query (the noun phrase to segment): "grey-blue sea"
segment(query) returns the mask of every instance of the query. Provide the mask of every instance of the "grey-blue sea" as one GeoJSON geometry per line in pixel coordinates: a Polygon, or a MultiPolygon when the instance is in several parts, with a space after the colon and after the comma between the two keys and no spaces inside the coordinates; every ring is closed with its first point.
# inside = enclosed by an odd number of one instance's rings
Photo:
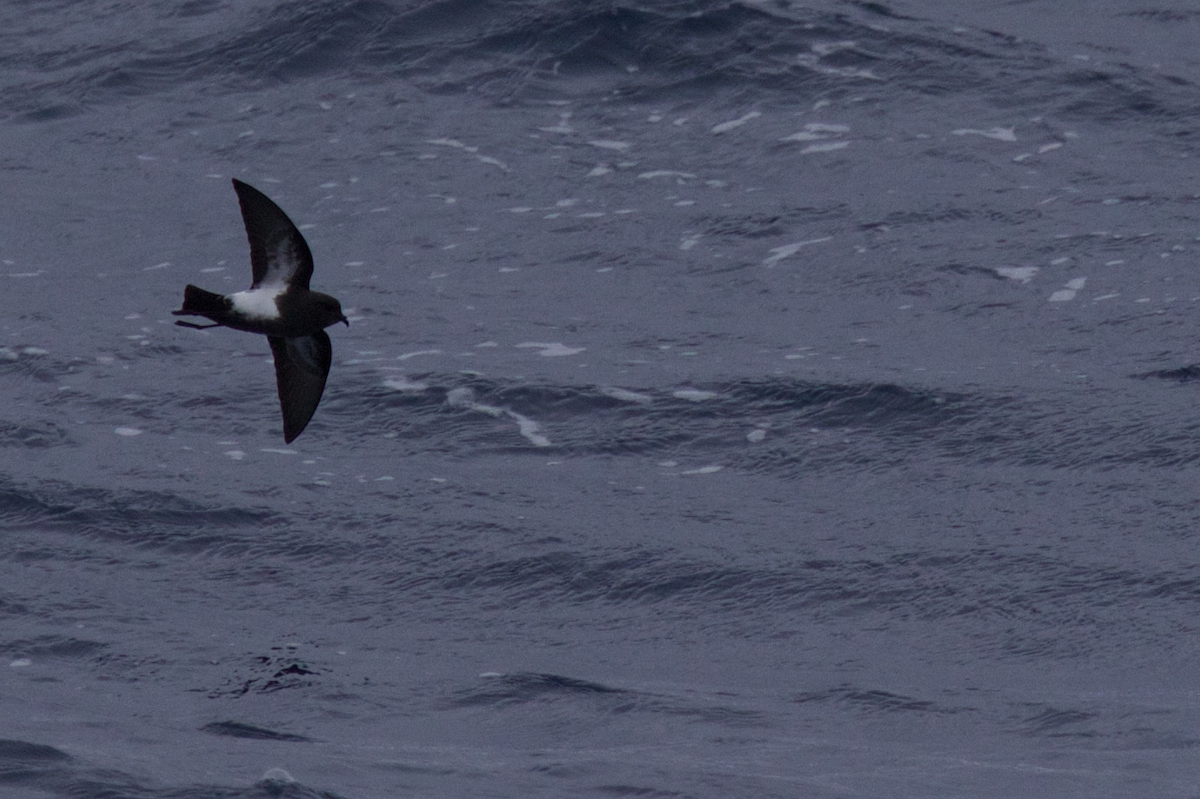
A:
{"type": "Polygon", "coordinates": [[[1178,0],[980,2],[447,0],[156,0],[139,4],[44,0],[0,4],[0,794],[7,799],[179,799],[461,797],[1197,797],[1200,747],[1200,68],[1200,11],[1178,0]],[[170,324],[186,282],[225,292],[249,286],[248,252],[230,177],[259,186],[301,226],[317,261],[312,287],[339,297],[353,326],[331,331],[335,357],[324,402],[303,436],[284,446],[267,341],[231,330],[187,331],[170,324]]]}

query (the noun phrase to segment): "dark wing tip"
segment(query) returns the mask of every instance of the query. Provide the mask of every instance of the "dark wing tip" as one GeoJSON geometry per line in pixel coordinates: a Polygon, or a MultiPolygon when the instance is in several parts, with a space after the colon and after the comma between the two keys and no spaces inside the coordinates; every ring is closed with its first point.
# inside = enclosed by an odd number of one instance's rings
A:
{"type": "Polygon", "coordinates": [[[265,201],[273,205],[275,204],[264,193],[253,186],[236,178],[232,178],[232,184],[237,195],[241,203],[252,203],[265,201]]]}
{"type": "Polygon", "coordinates": [[[283,428],[285,443],[289,444],[303,432],[314,414],[322,396],[331,363],[332,348],[327,334],[321,331],[311,336],[288,339],[272,336],[268,337],[275,363],[278,393],[283,419],[283,428]]]}

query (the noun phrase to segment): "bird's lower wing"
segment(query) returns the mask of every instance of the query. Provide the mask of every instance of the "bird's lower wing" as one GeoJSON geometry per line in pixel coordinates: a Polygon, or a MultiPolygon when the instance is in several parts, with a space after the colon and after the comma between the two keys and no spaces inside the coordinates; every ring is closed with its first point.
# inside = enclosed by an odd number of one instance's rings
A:
{"type": "Polygon", "coordinates": [[[332,359],[332,349],[329,337],[323,330],[312,335],[290,338],[268,336],[273,355],[276,373],[278,393],[282,412],[285,442],[290,443],[303,431],[315,412],[322,396],[332,359]]]}

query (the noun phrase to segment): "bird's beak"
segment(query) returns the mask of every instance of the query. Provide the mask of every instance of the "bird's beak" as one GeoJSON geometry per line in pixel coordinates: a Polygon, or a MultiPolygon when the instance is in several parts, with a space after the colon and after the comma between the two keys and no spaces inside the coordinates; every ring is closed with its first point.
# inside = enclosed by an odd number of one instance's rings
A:
{"type": "Polygon", "coordinates": [[[350,325],[348,319],[343,316],[340,321],[342,321],[348,328],[350,325]]]}

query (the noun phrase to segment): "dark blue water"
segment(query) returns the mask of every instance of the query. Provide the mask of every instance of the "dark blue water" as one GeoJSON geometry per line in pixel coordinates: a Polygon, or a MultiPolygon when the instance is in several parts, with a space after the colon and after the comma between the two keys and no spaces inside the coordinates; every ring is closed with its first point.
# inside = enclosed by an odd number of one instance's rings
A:
{"type": "Polygon", "coordinates": [[[1184,4],[821,2],[160,2],[110,6],[49,0],[0,6],[0,666],[0,796],[22,799],[317,797],[1195,797],[1200,735],[1200,444],[1198,326],[1200,15],[1184,4]],[[267,341],[231,330],[186,331],[171,324],[186,283],[229,292],[250,284],[246,239],[229,178],[261,187],[300,224],[317,260],[312,287],[339,296],[353,326],[331,330],[335,359],[324,401],[302,438],[284,446],[267,341]]]}

